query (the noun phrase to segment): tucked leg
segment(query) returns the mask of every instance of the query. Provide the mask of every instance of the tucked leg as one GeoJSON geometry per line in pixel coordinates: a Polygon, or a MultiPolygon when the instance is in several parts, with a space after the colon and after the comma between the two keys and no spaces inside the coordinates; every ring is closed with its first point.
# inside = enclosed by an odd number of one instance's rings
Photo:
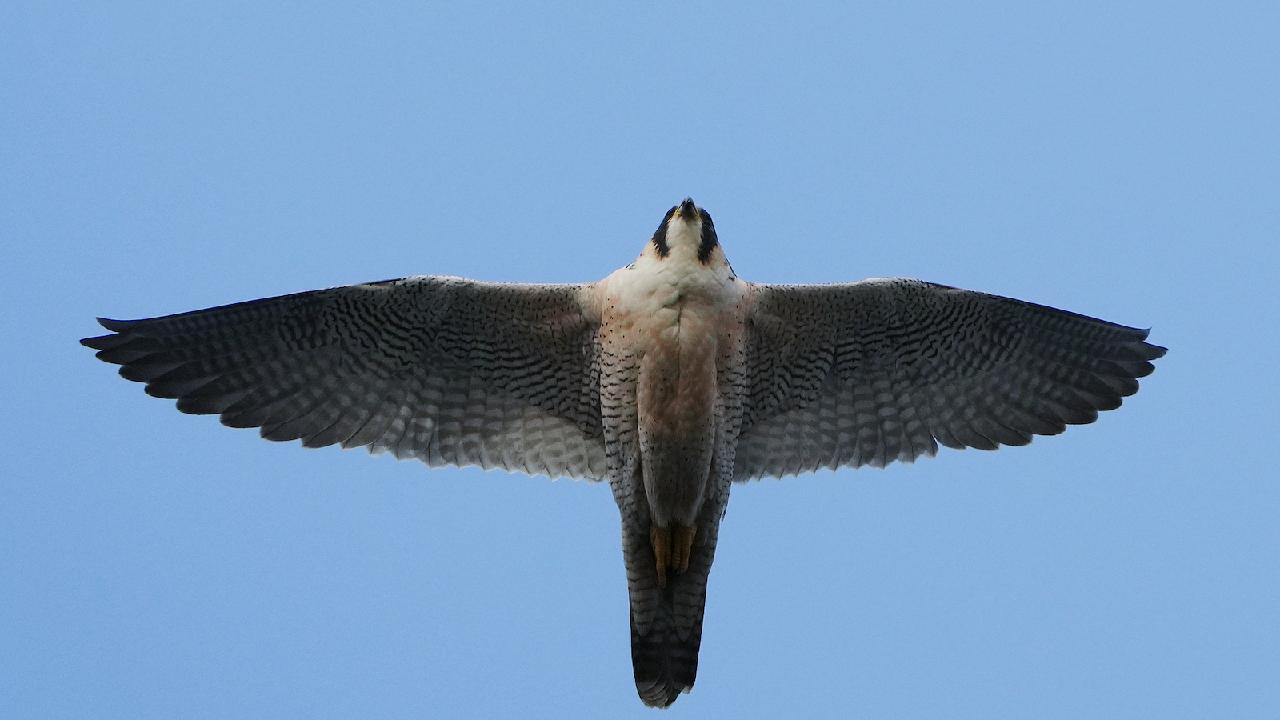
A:
{"type": "Polygon", "coordinates": [[[650,538],[653,549],[658,583],[659,587],[666,588],[667,578],[667,570],[670,566],[672,543],[672,534],[670,528],[661,528],[655,524],[650,527],[650,538]]]}
{"type": "Polygon", "coordinates": [[[671,567],[678,573],[683,573],[688,570],[693,544],[697,530],[696,526],[687,526],[675,525],[672,530],[671,567]]]}
{"type": "Polygon", "coordinates": [[[682,573],[687,572],[697,531],[696,526],[686,526],[674,524],[668,528],[663,528],[653,525],[650,530],[650,537],[655,559],[655,567],[659,586],[666,588],[668,571],[682,573]]]}

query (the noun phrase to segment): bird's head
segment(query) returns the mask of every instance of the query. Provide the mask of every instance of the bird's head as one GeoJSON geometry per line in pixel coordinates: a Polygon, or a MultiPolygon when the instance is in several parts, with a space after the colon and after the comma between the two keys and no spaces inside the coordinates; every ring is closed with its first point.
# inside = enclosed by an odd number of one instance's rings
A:
{"type": "Polygon", "coordinates": [[[667,211],[651,240],[655,254],[659,260],[670,258],[685,259],[695,257],[702,265],[718,265],[727,263],[720,247],[712,218],[706,210],[696,206],[691,198],[685,198],[682,202],[667,211]]]}

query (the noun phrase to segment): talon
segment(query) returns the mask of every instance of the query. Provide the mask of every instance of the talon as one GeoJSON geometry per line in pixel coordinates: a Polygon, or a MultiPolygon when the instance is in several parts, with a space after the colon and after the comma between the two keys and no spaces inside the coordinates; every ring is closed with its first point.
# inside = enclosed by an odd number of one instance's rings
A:
{"type": "Polygon", "coordinates": [[[667,580],[667,570],[671,563],[671,543],[672,537],[670,528],[663,528],[653,525],[650,531],[651,542],[654,554],[658,584],[660,588],[665,588],[667,580]]]}
{"type": "Polygon", "coordinates": [[[693,544],[697,530],[696,526],[686,526],[676,525],[673,530],[671,566],[680,573],[687,571],[691,557],[693,544]]]}

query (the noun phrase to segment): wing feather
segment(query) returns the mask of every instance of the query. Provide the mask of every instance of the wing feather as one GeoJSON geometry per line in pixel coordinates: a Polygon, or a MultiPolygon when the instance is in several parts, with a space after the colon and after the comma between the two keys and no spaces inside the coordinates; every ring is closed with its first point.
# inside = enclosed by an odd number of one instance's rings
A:
{"type": "Polygon", "coordinates": [[[149,395],[176,400],[179,411],[196,414],[216,414],[230,427],[259,427],[264,439],[302,441],[305,446],[363,446],[432,464],[476,465],[558,476],[600,478],[605,470],[593,323],[581,307],[585,286],[499,284],[438,277],[419,277],[282,296],[150,319],[99,321],[111,334],[81,340],[104,361],[120,365],[124,378],[145,384],[149,395]]]}
{"type": "Polygon", "coordinates": [[[938,447],[995,449],[1002,445],[1027,445],[1035,435],[1059,434],[1068,425],[1094,422],[1101,411],[1114,409],[1138,390],[1138,379],[1149,375],[1166,349],[1146,342],[1147,331],[1022,301],[912,280],[892,279],[829,286],[755,286],[755,305],[749,322],[747,399],[734,476],[741,479],[806,472],[821,467],[880,465],[934,455],[938,447]]]}

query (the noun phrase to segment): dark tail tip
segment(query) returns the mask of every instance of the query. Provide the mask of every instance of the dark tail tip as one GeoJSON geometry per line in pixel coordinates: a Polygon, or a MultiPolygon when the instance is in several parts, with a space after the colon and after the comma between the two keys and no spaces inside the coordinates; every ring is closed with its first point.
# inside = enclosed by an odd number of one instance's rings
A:
{"type": "Polygon", "coordinates": [[[645,684],[637,677],[637,693],[646,706],[657,708],[666,708],[673,704],[681,692],[688,692],[689,687],[678,688],[668,680],[658,679],[645,684]]]}
{"type": "Polygon", "coordinates": [[[633,621],[632,628],[632,653],[634,677],[638,695],[647,706],[665,708],[673,704],[680,694],[689,692],[693,687],[696,677],[700,639],[696,636],[683,641],[679,640],[673,628],[652,628],[650,634],[644,636],[638,635],[633,621]]]}

